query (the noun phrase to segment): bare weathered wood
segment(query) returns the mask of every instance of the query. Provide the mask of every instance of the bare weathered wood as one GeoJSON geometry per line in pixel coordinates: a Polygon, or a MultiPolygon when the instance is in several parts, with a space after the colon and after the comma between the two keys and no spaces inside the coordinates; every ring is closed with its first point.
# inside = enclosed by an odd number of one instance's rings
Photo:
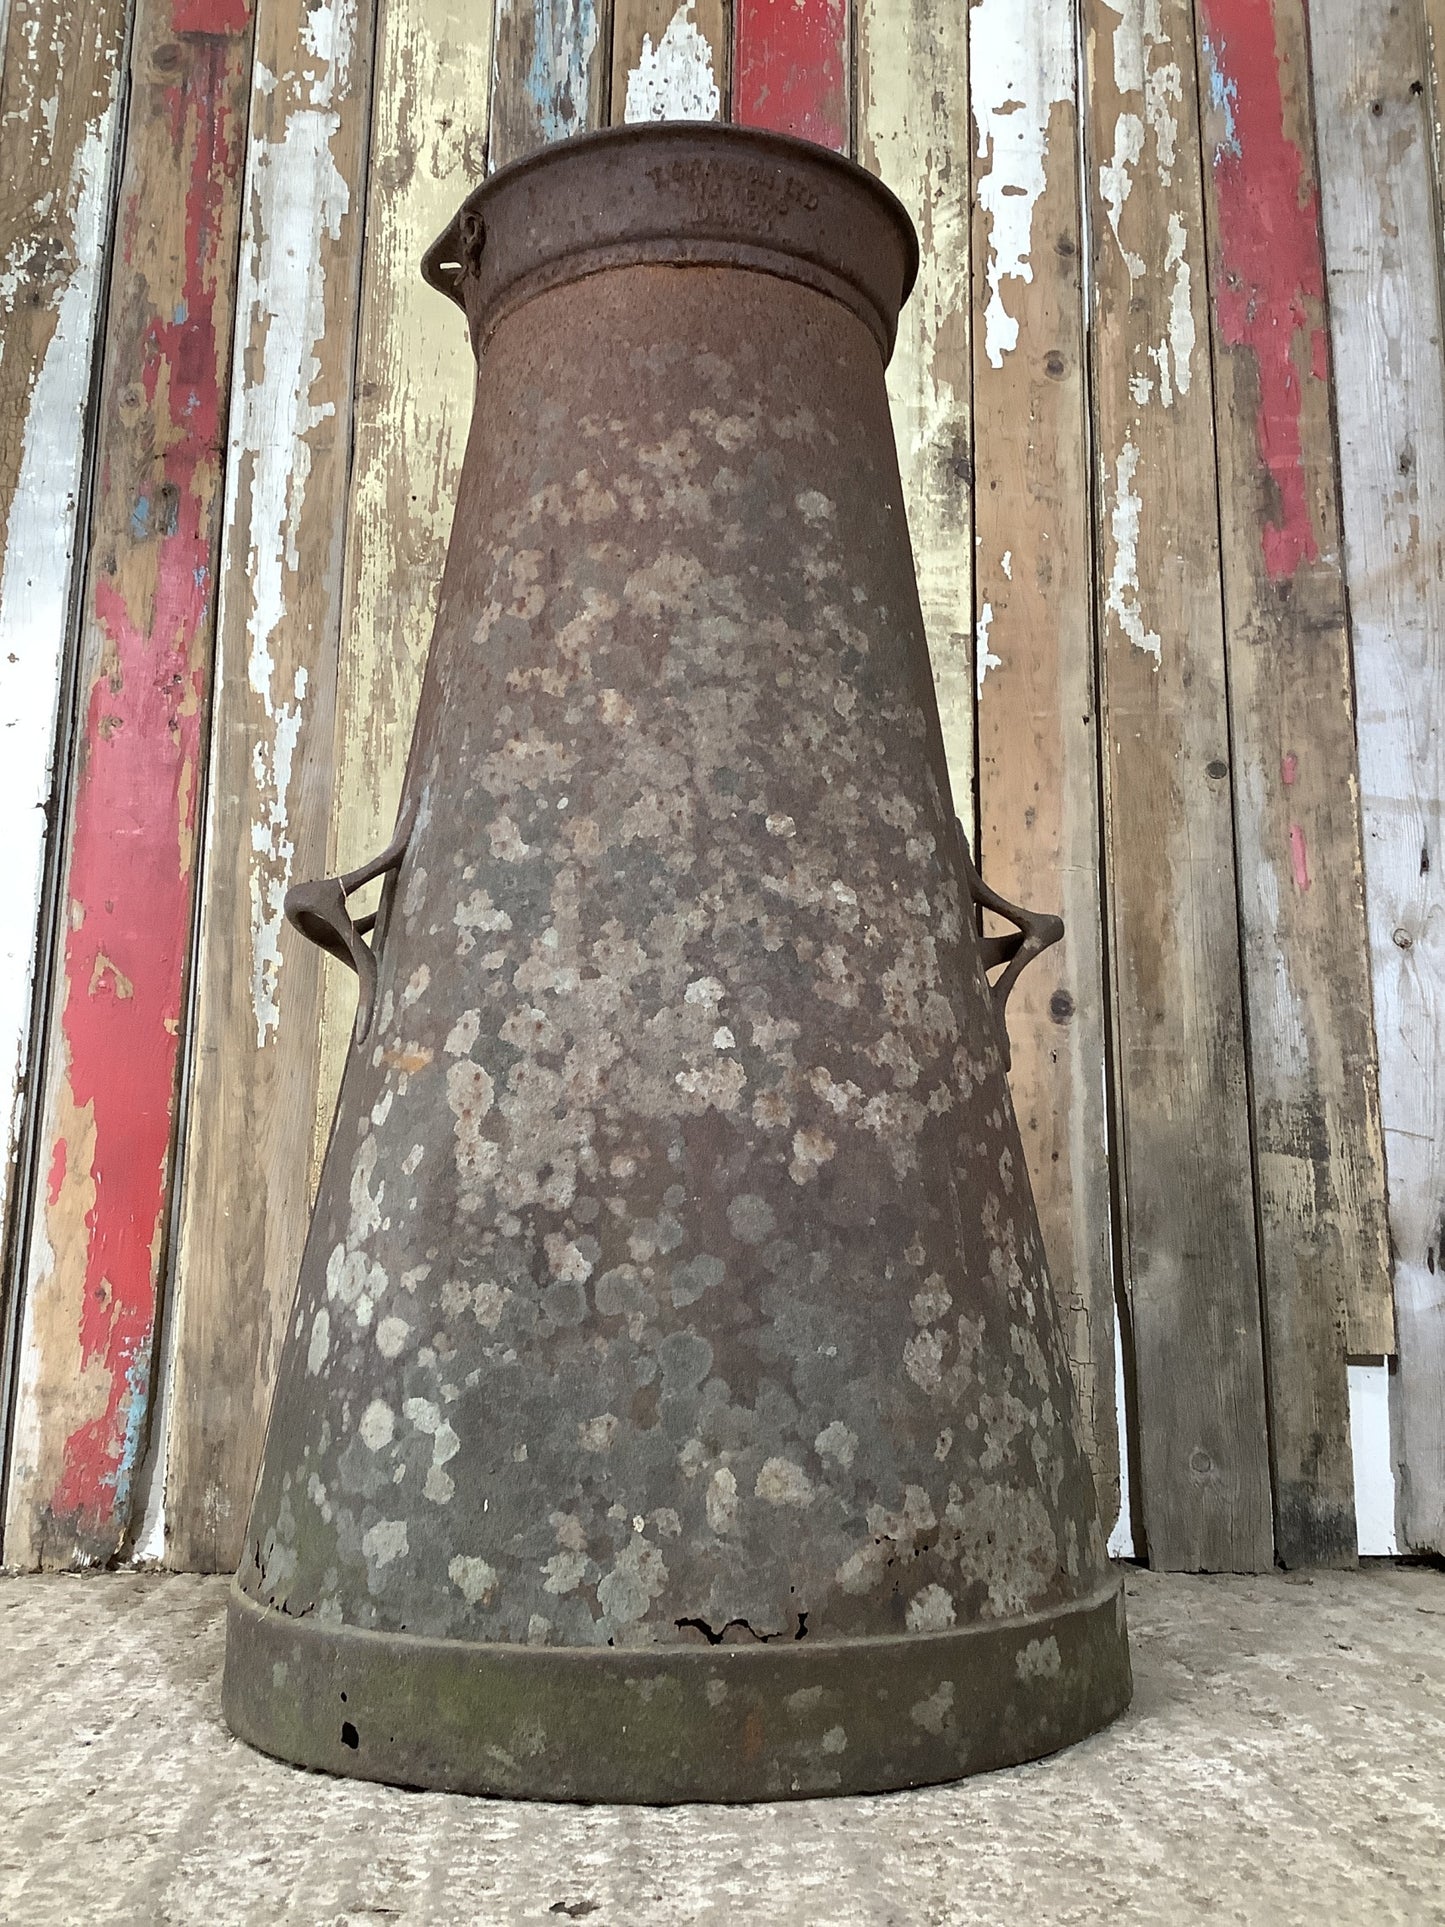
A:
{"type": "Polygon", "coordinates": [[[610,112],[612,124],[658,120],[718,120],[729,97],[729,0],[614,0],[614,10],[610,112]]]}
{"type": "Polygon", "coordinates": [[[1431,162],[1430,90],[1422,14],[1407,0],[1362,9],[1343,0],[1313,0],[1310,14],[1323,217],[1340,436],[1341,494],[1352,621],[1367,899],[1395,1278],[1399,1371],[1396,1382],[1402,1543],[1416,1551],[1445,1551],[1445,915],[1445,456],[1445,393],[1439,260],[1434,246],[1438,202],[1431,162]]]}
{"type": "MultiPolygon", "coordinates": [[[[391,837],[434,613],[471,410],[475,368],[464,321],[453,306],[420,278],[420,256],[484,174],[492,63],[491,12],[460,0],[383,0],[379,22],[360,332],[355,379],[354,449],[347,526],[330,870],[352,869],[384,847],[391,837]]],[[[324,1035],[314,1155],[318,1172],[355,1011],[354,976],[330,965],[323,974],[324,1035]]]]}
{"type": "Polygon", "coordinates": [[[177,1344],[167,1494],[167,1561],[180,1569],[226,1569],[236,1564],[259,1455],[274,1365],[289,1307],[308,1213],[309,1152],[318,1077],[318,952],[283,927],[282,898],[292,880],[324,873],[333,785],[334,711],[341,612],[341,557],[348,478],[373,14],[364,0],[261,0],[257,20],[227,473],[194,1052],[177,1264],[177,1344]]]}
{"type": "Polygon", "coordinates": [[[1024,974],[1011,1000],[1012,1086],[1103,1513],[1110,1524],[1119,1513],[1119,1445],[1115,1405],[1114,1284],[1104,1075],[1106,1044],[1099,853],[1098,768],[1089,504],[1075,24],[1072,8],[1039,8],[1030,0],[975,0],[969,12],[975,271],[973,383],[980,840],[983,874],[1007,897],[1064,914],[1065,940],[1024,974]]]}
{"type": "Polygon", "coordinates": [[[64,802],[66,846],[51,1018],[43,1040],[43,1114],[37,1165],[45,1182],[29,1228],[21,1386],[5,1538],[11,1561],[32,1566],[106,1563],[124,1544],[148,1415],[174,1133],[185,974],[190,945],[204,720],[209,694],[224,422],[240,214],[239,169],[250,73],[251,21],[248,0],[139,0],[132,39],[126,140],[108,304],[94,502],[83,608],[73,783],[64,802]]]}
{"type": "Polygon", "coordinates": [[[924,241],[918,284],[902,314],[888,385],[909,525],[956,807],[972,835],[975,756],[972,596],[971,440],[970,436],[967,26],[964,18],[941,12],[927,0],[864,0],[857,17],[856,147],[860,161],[901,197],[924,241]]]}
{"type": "MultiPolygon", "coordinates": [[[[5,874],[0,900],[0,1441],[5,1437],[13,1308],[6,1256],[21,1246],[21,1136],[30,1081],[32,1006],[41,917],[53,772],[86,460],[92,351],[102,287],[117,120],[117,85],[127,23],[124,0],[14,0],[6,24],[4,68],[0,78],[0,494],[0,837],[5,874]]],[[[16,1456],[28,1463],[36,1447],[27,1429],[16,1432],[16,1456]]]]}
{"type": "Polygon", "coordinates": [[[1303,0],[1198,0],[1222,544],[1241,914],[1244,928],[1258,1215],[1264,1285],[1277,1555],[1287,1564],[1354,1565],[1357,1545],[1346,1355],[1394,1351],[1394,1340],[1355,764],[1353,701],[1329,385],[1322,249],[1303,0]]]}
{"type": "Polygon", "coordinates": [[[1229,756],[1193,26],[1188,0],[1086,0],[1091,108],[1090,181],[1096,300],[1094,381],[1107,859],[1116,1045],[1126,1189],[1123,1244],[1138,1372],[1142,1511],[1150,1561],[1161,1568],[1266,1569],[1273,1549],[1229,768],[1229,756]]]}
{"type": "Polygon", "coordinates": [[[732,118],[741,124],[791,134],[843,152],[851,151],[849,0],[735,0],[732,118]]]}
{"type": "Polygon", "coordinates": [[[495,54],[487,164],[490,172],[546,144],[609,122],[612,0],[496,0],[495,54]]]}

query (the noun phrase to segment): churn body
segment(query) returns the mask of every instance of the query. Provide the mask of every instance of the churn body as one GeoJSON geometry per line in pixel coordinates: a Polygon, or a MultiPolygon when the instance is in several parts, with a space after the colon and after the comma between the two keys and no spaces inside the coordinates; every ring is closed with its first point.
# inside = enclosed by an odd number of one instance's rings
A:
{"type": "Polygon", "coordinates": [[[916,1784],[1042,1753],[1102,1724],[1129,1696],[1121,1597],[1106,1558],[976,934],[912,566],[883,372],[917,250],[903,210],[861,171],[814,148],[725,128],[646,128],[570,143],[493,177],[429,256],[429,274],[465,306],[480,361],[474,415],[399,821],[369,947],[332,882],[296,920],[359,969],[362,997],[281,1366],[249,1538],[232,1601],[224,1704],[236,1731],[288,1759],[382,1779],[551,1798],[747,1798],[916,1784]]]}

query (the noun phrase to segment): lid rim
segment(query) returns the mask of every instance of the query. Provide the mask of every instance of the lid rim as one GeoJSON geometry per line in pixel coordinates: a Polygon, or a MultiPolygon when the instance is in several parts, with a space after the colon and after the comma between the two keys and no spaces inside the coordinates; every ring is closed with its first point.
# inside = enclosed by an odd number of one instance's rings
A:
{"type": "MultiPolygon", "coordinates": [[[[483,263],[485,239],[465,233],[469,224],[485,238],[489,209],[540,173],[572,168],[603,157],[614,164],[631,150],[672,159],[694,156],[698,161],[751,161],[767,180],[769,161],[830,183],[834,192],[862,194],[895,235],[901,255],[902,287],[873,286],[862,262],[850,273],[843,243],[831,265],[838,278],[857,287],[878,309],[882,335],[892,342],[898,314],[916,283],[920,255],[916,231],[906,208],[884,182],[836,151],[787,135],[723,122],[645,122],[586,133],[541,147],[502,168],[472,189],[448,224],[422,257],[422,273],[427,282],[469,313],[477,346],[478,316],[466,291],[483,263]]],[[[797,243],[740,213],[735,223],[726,215],[698,207],[695,220],[679,222],[678,240],[706,240],[721,248],[767,248],[781,259],[793,254],[815,266],[823,263],[817,247],[797,243]]],[[[595,252],[600,243],[623,249],[646,228],[649,243],[659,239],[657,224],[644,220],[636,227],[624,216],[615,235],[582,243],[558,237],[555,259],[595,252]]],[[[679,184],[679,205],[686,207],[688,189],[679,184]]],[[[785,221],[795,211],[784,206],[778,218],[785,221]]],[[[835,211],[832,224],[836,238],[840,226],[835,211]]],[[[826,233],[827,206],[819,230],[826,233]]]]}

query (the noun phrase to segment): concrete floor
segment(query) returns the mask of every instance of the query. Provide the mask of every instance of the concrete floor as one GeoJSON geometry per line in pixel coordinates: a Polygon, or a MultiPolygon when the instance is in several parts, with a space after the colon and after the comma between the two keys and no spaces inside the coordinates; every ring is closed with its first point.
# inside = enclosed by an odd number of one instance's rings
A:
{"type": "Polygon", "coordinates": [[[435,1927],[588,1920],[596,1927],[785,1923],[787,1927],[1062,1927],[1090,1923],[1445,1924],[1445,1574],[1384,1568],[1358,1574],[1249,1580],[1132,1575],[1129,1595],[1137,1698],[1113,1730],[1051,1761],[942,1789],[887,1797],[742,1808],[590,1809],[484,1802],[307,1776],[250,1752],[226,1733],[218,1712],[225,1584],[217,1579],[122,1577],[0,1579],[0,1921],[21,1924],[140,1922],[162,1927],[400,1922],[435,1927]]]}

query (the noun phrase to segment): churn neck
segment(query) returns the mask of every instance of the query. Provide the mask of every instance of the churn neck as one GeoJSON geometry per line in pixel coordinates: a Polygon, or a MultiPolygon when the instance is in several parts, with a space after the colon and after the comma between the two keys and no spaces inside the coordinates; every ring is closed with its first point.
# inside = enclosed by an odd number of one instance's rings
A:
{"type": "Polygon", "coordinates": [[[656,123],[621,127],[552,144],[500,170],[472,193],[422,260],[425,279],[465,309],[477,354],[501,319],[538,293],[607,269],[641,264],[731,266],[777,275],[837,298],[871,328],[886,362],[892,353],[899,312],[915,281],[920,252],[912,222],[899,200],[870,173],[834,152],[790,137],[722,124],[656,123]]]}

